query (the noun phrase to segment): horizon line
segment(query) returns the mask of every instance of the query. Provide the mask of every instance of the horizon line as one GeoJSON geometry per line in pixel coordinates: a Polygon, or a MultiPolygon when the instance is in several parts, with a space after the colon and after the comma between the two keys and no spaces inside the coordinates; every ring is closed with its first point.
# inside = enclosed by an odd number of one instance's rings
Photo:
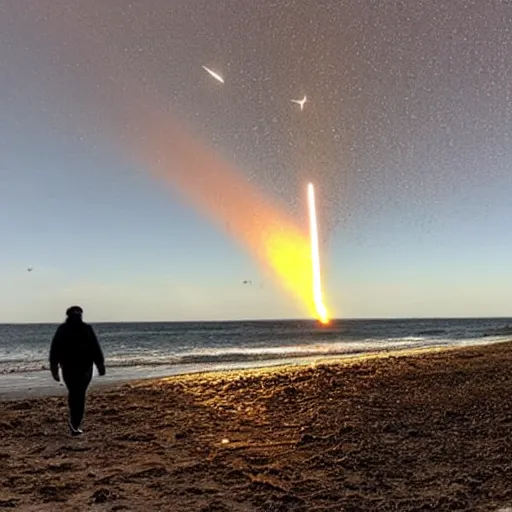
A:
{"type": "MultiPolygon", "coordinates": [[[[250,323],[293,322],[308,322],[320,324],[318,320],[314,318],[261,318],[257,319],[220,320],[145,320],[97,321],[86,321],[86,323],[103,324],[148,324],[152,323],[183,324],[207,324],[230,323],[250,323]]],[[[510,316],[455,316],[395,317],[362,317],[340,318],[332,318],[329,323],[336,322],[341,322],[366,321],[370,322],[387,321],[408,321],[431,320],[512,320],[512,315],[510,316]]],[[[60,324],[63,320],[59,321],[43,322],[0,322],[0,326],[11,325],[49,325],[60,324]]],[[[322,327],[328,328],[329,324],[322,327]]]]}

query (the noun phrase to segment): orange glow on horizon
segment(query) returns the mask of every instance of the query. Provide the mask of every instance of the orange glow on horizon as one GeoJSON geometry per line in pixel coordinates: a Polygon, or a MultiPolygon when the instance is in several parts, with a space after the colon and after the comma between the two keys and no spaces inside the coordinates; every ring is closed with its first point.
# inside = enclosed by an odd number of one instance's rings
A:
{"type": "Polygon", "coordinates": [[[308,207],[310,230],[311,262],[312,266],[312,279],[313,297],[317,319],[323,324],[329,324],[329,316],[323,300],[321,276],[321,270],[319,250],[318,224],[316,210],[314,184],[308,183],[307,191],[308,193],[308,207]]]}

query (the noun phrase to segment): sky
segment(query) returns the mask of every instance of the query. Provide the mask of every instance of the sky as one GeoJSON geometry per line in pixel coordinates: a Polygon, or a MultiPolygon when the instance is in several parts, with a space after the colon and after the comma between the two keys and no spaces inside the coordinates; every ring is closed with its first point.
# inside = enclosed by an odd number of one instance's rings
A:
{"type": "MultiPolygon", "coordinates": [[[[311,179],[317,187],[325,299],[332,314],[339,318],[512,316],[512,25],[512,1],[449,0],[326,0],[322,1],[148,0],[141,1],[0,0],[0,322],[59,322],[67,306],[78,302],[89,321],[225,320],[305,317],[308,313],[271,278],[250,249],[223,224],[193,203],[178,178],[188,179],[195,169],[176,166],[173,180],[160,178],[154,171],[168,140],[158,130],[168,122],[191,134],[232,166],[243,180],[288,213],[298,224],[305,223],[306,182],[311,179]],[[205,65],[224,76],[222,85],[201,68],[205,65]],[[303,111],[290,99],[308,98],[303,111]]],[[[169,166],[174,154],[169,138],[169,166]]],[[[205,186],[201,192],[203,200],[211,191],[205,186]]]]}

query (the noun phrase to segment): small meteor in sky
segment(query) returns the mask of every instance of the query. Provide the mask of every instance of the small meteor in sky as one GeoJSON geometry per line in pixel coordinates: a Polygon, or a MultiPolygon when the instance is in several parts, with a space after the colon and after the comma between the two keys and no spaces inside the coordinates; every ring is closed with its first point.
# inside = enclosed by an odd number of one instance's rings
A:
{"type": "Polygon", "coordinates": [[[329,320],[328,313],[323,301],[320,265],[319,247],[318,226],[315,201],[315,192],[313,183],[308,183],[307,194],[308,192],[308,207],[310,230],[311,258],[312,262],[313,286],[313,292],[314,302],[319,321],[323,324],[328,324],[329,320]]]}
{"type": "Polygon", "coordinates": [[[298,104],[300,107],[301,112],[304,108],[305,102],[306,104],[307,99],[306,94],[302,100],[296,100],[292,99],[291,102],[298,104]]]}
{"type": "Polygon", "coordinates": [[[206,71],[214,78],[218,81],[224,84],[224,79],[217,73],[207,67],[203,65],[202,68],[206,71]]]}

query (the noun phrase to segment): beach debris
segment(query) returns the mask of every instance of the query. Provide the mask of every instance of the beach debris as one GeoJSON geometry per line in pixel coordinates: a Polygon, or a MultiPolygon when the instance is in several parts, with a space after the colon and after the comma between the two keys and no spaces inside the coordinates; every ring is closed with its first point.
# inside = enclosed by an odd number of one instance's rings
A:
{"type": "Polygon", "coordinates": [[[226,438],[225,438],[221,440],[221,444],[229,444],[230,442],[230,440],[226,438]]]}
{"type": "Polygon", "coordinates": [[[221,83],[224,84],[224,81],[223,77],[214,71],[203,65],[202,68],[206,71],[214,78],[221,83]]]}
{"type": "Polygon", "coordinates": [[[298,100],[292,99],[291,102],[299,105],[301,112],[304,108],[304,106],[307,100],[307,96],[306,95],[302,98],[304,99],[298,100]]]}

